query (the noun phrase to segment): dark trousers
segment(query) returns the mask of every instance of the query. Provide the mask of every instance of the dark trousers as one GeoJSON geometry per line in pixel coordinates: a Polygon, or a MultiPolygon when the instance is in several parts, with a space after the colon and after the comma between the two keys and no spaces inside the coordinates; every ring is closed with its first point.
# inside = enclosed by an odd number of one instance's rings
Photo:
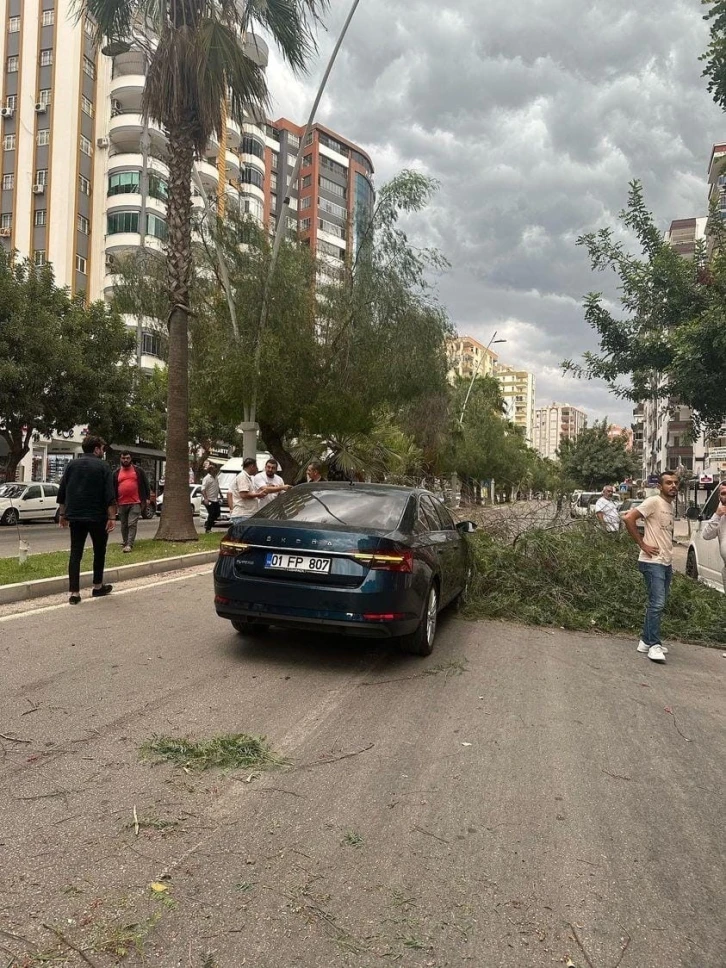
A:
{"type": "Polygon", "coordinates": [[[209,501],[207,504],[207,508],[208,516],[205,525],[205,531],[210,532],[219,518],[221,513],[221,504],[217,501],[209,501]]]}
{"type": "Polygon", "coordinates": [[[71,537],[71,547],[68,570],[69,580],[69,591],[71,594],[80,592],[80,567],[87,536],[91,536],[93,548],[93,585],[100,585],[103,581],[108,534],[106,530],[106,520],[100,522],[94,521],[70,521],[69,526],[71,537]]]}

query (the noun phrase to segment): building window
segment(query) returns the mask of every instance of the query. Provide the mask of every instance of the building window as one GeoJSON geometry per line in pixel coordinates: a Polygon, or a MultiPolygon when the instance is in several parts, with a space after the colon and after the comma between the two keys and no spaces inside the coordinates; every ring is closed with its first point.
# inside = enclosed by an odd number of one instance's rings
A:
{"type": "Polygon", "coordinates": [[[341,143],[325,134],[324,132],[319,132],[318,137],[319,143],[344,156],[348,157],[348,148],[341,143]]]}
{"type": "Polygon", "coordinates": [[[92,147],[91,143],[89,139],[82,134],[80,137],[80,151],[87,155],[91,157],[92,151],[92,147]]]}
{"type": "Polygon", "coordinates": [[[52,26],[54,23],[54,10],[50,9],[51,10],[44,10],[42,13],[42,21],[41,19],[42,26],[52,26]]]}
{"type": "Polygon", "coordinates": [[[302,167],[304,168],[312,166],[312,154],[310,153],[303,156],[302,167]]]}
{"type": "Polygon", "coordinates": [[[9,18],[8,25],[8,32],[11,33],[20,32],[20,16],[14,16],[9,18]]]}
{"type": "Polygon", "coordinates": [[[157,333],[142,332],[142,345],[141,349],[142,355],[153,356],[159,358],[162,356],[161,349],[161,338],[157,333]]]}
{"type": "Polygon", "coordinates": [[[82,111],[88,115],[89,117],[93,118],[94,114],[94,108],[93,104],[90,99],[83,94],[81,98],[81,103],[82,111]]]}
{"type": "Polygon", "coordinates": [[[4,174],[2,180],[2,190],[12,190],[14,186],[14,173],[4,174]]]}
{"type": "Polygon", "coordinates": [[[271,154],[271,168],[273,171],[277,171],[279,162],[279,153],[273,151],[271,154]]]}
{"type": "Polygon", "coordinates": [[[6,151],[14,150],[16,146],[16,134],[8,134],[3,137],[3,150],[6,151]]]}
{"type": "Polygon", "coordinates": [[[116,173],[109,177],[108,195],[111,196],[121,194],[138,194],[140,185],[140,173],[137,171],[116,173]]]}
{"type": "Polygon", "coordinates": [[[95,79],[95,65],[93,61],[84,55],[83,60],[83,69],[84,73],[92,79],[95,79]]]}
{"type": "Polygon", "coordinates": [[[89,18],[84,18],[84,31],[88,37],[93,38],[95,33],[94,26],[92,22],[89,18]]]}
{"type": "Polygon", "coordinates": [[[15,56],[9,56],[7,59],[7,66],[6,68],[8,73],[17,72],[19,65],[19,58],[16,54],[15,56]]]}
{"type": "Polygon", "coordinates": [[[302,178],[301,185],[302,189],[309,188],[312,184],[312,175],[307,175],[302,178]]]}
{"type": "Polygon", "coordinates": [[[107,234],[134,233],[138,233],[139,227],[139,212],[121,212],[117,213],[109,214],[107,220],[107,234]]]}
{"type": "Polygon", "coordinates": [[[346,188],[320,175],[319,180],[319,184],[320,188],[345,199],[346,196],[346,188]]]}
{"type": "Polygon", "coordinates": [[[310,208],[312,204],[312,196],[305,196],[300,199],[299,207],[303,210],[310,208]]]}
{"type": "Polygon", "coordinates": [[[15,111],[17,102],[17,95],[7,95],[5,102],[5,106],[10,110],[15,111]]]}
{"type": "Polygon", "coordinates": [[[147,234],[155,237],[165,242],[167,238],[167,223],[162,219],[150,213],[147,217],[147,234]]]}
{"type": "Polygon", "coordinates": [[[35,266],[40,267],[46,265],[46,250],[40,249],[35,249],[33,256],[33,261],[35,266]]]}
{"type": "Polygon", "coordinates": [[[35,174],[34,185],[47,185],[48,175],[48,169],[38,169],[35,174]]]}
{"type": "Polygon", "coordinates": [[[85,195],[90,196],[91,192],[91,184],[89,180],[85,177],[83,175],[79,175],[79,189],[81,193],[85,195]]]}
{"type": "Polygon", "coordinates": [[[261,172],[252,167],[247,167],[241,172],[240,182],[244,184],[251,184],[256,186],[261,189],[263,188],[263,176],[261,172]]]}
{"type": "Polygon", "coordinates": [[[300,145],[300,137],[290,132],[287,132],[287,138],[288,146],[295,149],[299,149],[300,145]]]}
{"type": "Polygon", "coordinates": [[[257,139],[247,135],[242,137],[241,153],[245,154],[249,154],[262,159],[264,158],[264,145],[257,139]]]}
{"type": "Polygon", "coordinates": [[[47,107],[51,104],[51,89],[41,89],[39,92],[39,97],[38,99],[40,103],[47,107]]]}
{"type": "Polygon", "coordinates": [[[326,220],[319,218],[318,223],[319,228],[327,233],[342,239],[345,239],[345,229],[336,224],[326,220]]]}
{"type": "Polygon", "coordinates": [[[37,146],[45,146],[49,145],[50,139],[50,128],[44,129],[38,129],[36,139],[37,146]]]}
{"type": "Polygon", "coordinates": [[[53,49],[44,49],[40,51],[40,66],[51,66],[53,62],[53,49]]]}
{"type": "Polygon", "coordinates": [[[317,245],[317,251],[322,254],[330,256],[343,261],[345,257],[345,251],[334,245],[323,240],[318,240],[317,245]]]}
{"type": "Polygon", "coordinates": [[[75,258],[75,267],[78,272],[83,274],[87,274],[87,260],[83,257],[77,254],[75,258]]]}
{"type": "Polygon", "coordinates": [[[45,226],[47,223],[47,213],[46,209],[39,209],[34,212],[34,226],[39,227],[45,226]]]}
{"type": "MultiPolygon", "coordinates": [[[[347,219],[347,211],[344,207],[324,198],[320,198],[318,206],[319,211],[328,213],[343,219],[347,219]]],[[[471,348],[464,347],[464,352],[469,352],[471,348]]]]}
{"type": "Polygon", "coordinates": [[[10,229],[12,226],[12,213],[5,213],[0,216],[0,228],[5,229],[10,229]]]}
{"type": "Polygon", "coordinates": [[[148,192],[149,196],[166,203],[168,199],[168,184],[157,174],[152,171],[149,175],[149,183],[148,192]]]}
{"type": "Polygon", "coordinates": [[[321,154],[319,158],[320,167],[326,168],[338,174],[347,176],[348,169],[346,167],[322,154],[321,154]]]}
{"type": "Polygon", "coordinates": [[[78,213],[77,218],[77,230],[83,234],[88,235],[90,230],[90,224],[88,218],[78,213]]]}
{"type": "Polygon", "coordinates": [[[311,217],[306,217],[308,218],[301,219],[299,223],[299,229],[304,232],[310,230],[311,226],[311,217]]]}

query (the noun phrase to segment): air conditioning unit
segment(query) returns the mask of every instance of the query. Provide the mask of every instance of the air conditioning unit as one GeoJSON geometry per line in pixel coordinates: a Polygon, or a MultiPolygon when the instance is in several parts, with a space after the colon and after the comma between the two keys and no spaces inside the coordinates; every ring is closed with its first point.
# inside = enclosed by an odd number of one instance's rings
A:
{"type": "Polygon", "coordinates": [[[116,112],[120,112],[122,107],[121,102],[117,99],[111,99],[111,105],[112,111],[116,112]]]}
{"type": "Polygon", "coordinates": [[[14,113],[14,109],[7,107],[3,107],[0,111],[0,117],[9,119],[13,117],[14,113]]]}
{"type": "Polygon", "coordinates": [[[108,137],[99,137],[97,140],[97,147],[102,149],[108,148],[110,143],[108,137]]]}
{"type": "Polygon", "coordinates": [[[105,268],[110,271],[115,270],[116,264],[113,256],[107,255],[105,258],[105,268]]]}
{"type": "Polygon", "coordinates": [[[44,194],[45,190],[45,184],[34,184],[32,190],[34,194],[39,195],[44,194]]]}
{"type": "Polygon", "coordinates": [[[47,109],[47,104],[40,102],[36,102],[34,107],[36,113],[46,113],[47,109]]]}
{"type": "Polygon", "coordinates": [[[8,227],[0,227],[0,238],[9,238],[11,235],[11,229],[8,227]]]}

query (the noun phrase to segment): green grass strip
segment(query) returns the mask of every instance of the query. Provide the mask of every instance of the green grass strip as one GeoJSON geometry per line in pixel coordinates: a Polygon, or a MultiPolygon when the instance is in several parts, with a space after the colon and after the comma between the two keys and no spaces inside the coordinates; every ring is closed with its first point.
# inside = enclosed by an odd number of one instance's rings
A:
{"type": "MultiPolygon", "coordinates": [[[[224,532],[208,534],[199,534],[197,542],[172,542],[149,539],[137,540],[131,553],[123,554],[121,544],[109,545],[106,557],[106,569],[146,561],[196,553],[217,549],[224,532]]],[[[4,585],[32,580],[62,576],[67,574],[69,550],[30,555],[24,564],[19,564],[17,558],[0,558],[0,585],[4,585]]],[[[81,565],[81,570],[89,571],[92,567],[92,546],[89,538],[81,565]]]]}

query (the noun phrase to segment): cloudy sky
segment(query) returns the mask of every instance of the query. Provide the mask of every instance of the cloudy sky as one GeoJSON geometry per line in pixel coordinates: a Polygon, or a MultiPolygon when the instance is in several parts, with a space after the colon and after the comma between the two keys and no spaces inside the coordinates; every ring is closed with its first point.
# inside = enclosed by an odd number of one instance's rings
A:
{"type": "MultiPolygon", "coordinates": [[[[613,223],[626,200],[628,181],[638,177],[644,184],[647,202],[664,229],[672,219],[706,214],[706,171],[712,142],[726,138],[726,120],[707,94],[698,59],[708,40],[699,0],[458,0],[361,0],[316,119],[363,146],[372,155],[379,185],[403,168],[416,168],[439,179],[441,187],[433,206],[407,226],[416,244],[438,246],[453,267],[439,282],[439,295],[458,331],[487,343],[494,331],[508,342],[498,348],[502,359],[535,372],[538,405],[559,399],[584,407],[591,418],[608,415],[613,422],[630,423],[630,408],[600,384],[563,377],[559,362],[597,344],[582,317],[582,295],[612,285],[605,277],[591,274],[584,251],[573,244],[581,233],[613,223]]],[[[273,53],[268,72],[274,114],[304,123],[329,53],[349,6],[348,0],[332,0],[325,31],[320,33],[320,56],[304,81],[296,80],[273,53]]]]}

